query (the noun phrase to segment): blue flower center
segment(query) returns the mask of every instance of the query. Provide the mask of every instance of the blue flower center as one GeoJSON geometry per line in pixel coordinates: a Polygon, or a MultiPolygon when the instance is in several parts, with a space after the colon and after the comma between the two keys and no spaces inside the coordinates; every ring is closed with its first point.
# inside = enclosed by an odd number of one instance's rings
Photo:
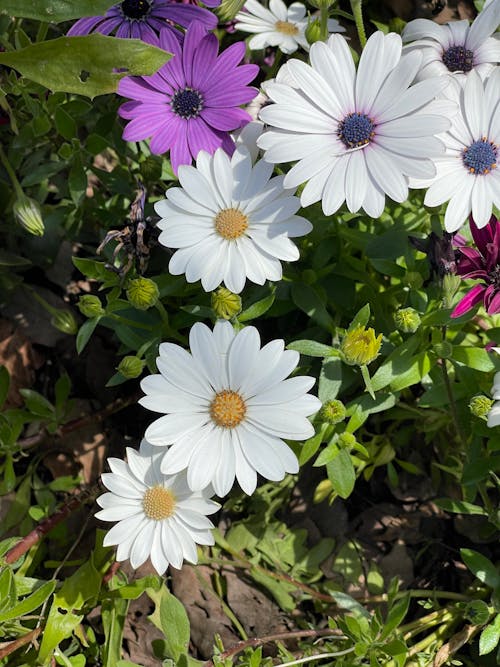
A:
{"type": "Polygon", "coordinates": [[[203,98],[199,91],[190,88],[186,88],[181,90],[176,91],[171,100],[171,106],[174,113],[184,119],[187,119],[197,117],[203,108],[203,98]]]}
{"type": "Polygon", "coordinates": [[[483,175],[488,173],[497,166],[497,156],[498,148],[493,142],[489,142],[484,136],[482,139],[474,142],[467,148],[463,152],[462,160],[464,164],[471,174],[483,175]]]}
{"type": "Polygon", "coordinates": [[[472,70],[473,66],[474,53],[462,46],[452,46],[443,52],[442,61],[450,72],[454,72],[458,71],[463,72],[468,72],[472,70]]]}
{"type": "Polygon", "coordinates": [[[150,9],[150,2],[147,0],[124,0],[121,4],[121,8],[124,15],[125,16],[130,19],[141,19],[149,13],[150,9]]]}
{"type": "Polygon", "coordinates": [[[366,115],[355,112],[346,116],[339,124],[337,134],[347,148],[353,148],[363,146],[370,142],[374,135],[374,122],[366,115]]]}

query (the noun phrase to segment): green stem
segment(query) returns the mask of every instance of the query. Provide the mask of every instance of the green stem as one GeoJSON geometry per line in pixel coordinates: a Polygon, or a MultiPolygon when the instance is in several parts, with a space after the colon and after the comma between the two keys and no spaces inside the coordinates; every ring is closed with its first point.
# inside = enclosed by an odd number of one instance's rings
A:
{"type": "Polygon", "coordinates": [[[45,22],[42,21],[39,26],[36,37],[36,43],[44,41],[46,37],[48,30],[49,24],[45,22]]]}
{"type": "Polygon", "coordinates": [[[350,3],[355,22],[356,27],[358,34],[359,39],[362,49],[366,45],[367,39],[363,21],[362,8],[362,0],[350,0],[350,3]]]}
{"type": "Polygon", "coordinates": [[[274,78],[276,75],[282,60],[282,52],[278,47],[275,53],[275,58],[269,72],[269,78],[274,78]]]}
{"type": "Polygon", "coordinates": [[[320,10],[320,41],[326,41],[328,38],[328,25],[329,11],[329,7],[322,3],[320,10]]]}
{"type": "MultiPolygon", "coordinates": [[[[467,445],[466,440],[462,432],[460,425],[454,396],[448,372],[447,363],[447,359],[441,359],[441,366],[445,388],[449,400],[452,418],[458,438],[465,447],[467,445]]],[[[442,326],[442,338],[443,342],[446,342],[447,325],[442,326]]]]}
{"type": "Polygon", "coordinates": [[[153,330],[151,326],[137,322],[133,320],[123,317],[114,313],[107,313],[106,316],[122,324],[125,324],[132,327],[147,330],[151,332],[153,330]]]}
{"type": "Polygon", "coordinates": [[[185,345],[186,339],[170,327],[169,318],[167,311],[159,299],[155,305],[157,310],[160,315],[163,325],[165,333],[168,337],[178,341],[185,345]]]}
{"type": "Polygon", "coordinates": [[[24,195],[23,191],[20,185],[16,175],[2,147],[0,145],[0,159],[10,179],[18,197],[24,195]]]}
{"type": "Polygon", "coordinates": [[[351,647],[340,651],[314,655],[305,657],[292,661],[285,663],[281,663],[276,667],[291,667],[295,665],[306,664],[304,663],[315,661],[339,657],[352,653],[355,649],[355,647],[351,647]]]}

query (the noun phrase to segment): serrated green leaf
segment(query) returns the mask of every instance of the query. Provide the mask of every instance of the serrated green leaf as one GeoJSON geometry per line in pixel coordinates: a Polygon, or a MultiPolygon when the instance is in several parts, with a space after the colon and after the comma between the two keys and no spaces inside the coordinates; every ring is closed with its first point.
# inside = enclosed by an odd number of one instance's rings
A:
{"type": "Polygon", "coordinates": [[[39,42],[18,51],[4,52],[0,53],[0,63],[15,69],[27,78],[55,92],[60,91],[80,94],[92,99],[99,95],[116,92],[119,80],[127,75],[151,75],[170,59],[170,54],[155,46],[150,45],[138,39],[121,39],[95,33],[87,36],[62,37],[44,42],[39,42]]]}
{"type": "Polygon", "coordinates": [[[480,581],[495,590],[496,588],[500,586],[500,573],[493,563],[487,558],[475,550],[462,548],[460,551],[461,556],[464,562],[467,566],[480,581]]]}
{"type": "Polygon", "coordinates": [[[103,15],[107,10],[115,4],[115,0],[78,0],[78,3],[73,0],[3,0],[0,4],[0,14],[6,14],[10,16],[30,19],[53,23],[57,23],[82,17],[103,15]]]}
{"type": "Polygon", "coordinates": [[[479,643],[479,655],[485,655],[493,651],[500,642],[500,614],[497,615],[491,624],[484,628],[480,636],[479,643]]]}

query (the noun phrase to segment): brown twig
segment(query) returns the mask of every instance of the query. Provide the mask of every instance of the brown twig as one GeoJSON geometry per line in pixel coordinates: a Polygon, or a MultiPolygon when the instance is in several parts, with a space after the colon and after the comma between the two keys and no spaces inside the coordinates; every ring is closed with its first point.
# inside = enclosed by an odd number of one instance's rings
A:
{"type": "Polygon", "coordinates": [[[66,518],[83,503],[92,498],[100,491],[100,482],[83,491],[77,496],[72,497],[62,508],[49,517],[40,522],[34,529],[6,553],[4,560],[7,563],[14,563],[33,546],[38,543],[41,539],[66,518]]]}
{"type": "MultiPolygon", "coordinates": [[[[233,647],[225,651],[218,656],[221,661],[233,657],[247,648],[256,648],[267,643],[284,640],[303,638],[312,638],[334,636],[340,639],[346,638],[342,631],[338,629],[326,629],[316,630],[310,629],[279,633],[272,635],[254,638],[239,642],[233,647]]],[[[210,660],[203,663],[203,667],[214,667],[214,662],[210,660]]]]}
{"type": "MultiPolygon", "coordinates": [[[[99,423],[103,421],[108,417],[137,402],[141,395],[139,392],[125,399],[118,398],[100,411],[80,417],[74,419],[61,426],[56,432],[56,436],[61,437],[95,422],[99,423]]],[[[21,449],[29,449],[41,443],[49,435],[45,429],[40,432],[17,441],[21,449]]]]}
{"type": "Polygon", "coordinates": [[[111,565],[108,570],[103,577],[103,584],[107,584],[118,571],[121,567],[121,563],[117,561],[114,561],[111,565]]]}
{"type": "Polygon", "coordinates": [[[34,641],[42,631],[42,627],[38,627],[33,630],[27,634],[11,642],[6,646],[0,649],[0,660],[5,658],[19,648],[34,641]]]}

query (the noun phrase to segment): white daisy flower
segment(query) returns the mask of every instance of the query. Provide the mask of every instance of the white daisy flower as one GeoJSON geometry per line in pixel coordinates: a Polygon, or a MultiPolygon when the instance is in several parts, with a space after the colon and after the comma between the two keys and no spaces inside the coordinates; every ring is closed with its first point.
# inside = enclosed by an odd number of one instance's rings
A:
{"type": "Polygon", "coordinates": [[[127,447],[127,462],[117,458],[107,459],[112,472],[102,474],[103,485],[110,490],[96,500],[103,509],[95,514],[100,520],[117,522],[104,537],[104,546],[117,546],[117,561],[129,559],[133,568],[138,568],[150,557],[152,565],[159,574],[163,574],[169,565],[180,569],[184,559],[192,563],[197,563],[197,545],[214,545],[214,539],[211,532],[214,526],[207,516],[219,510],[218,504],[208,499],[207,492],[192,492],[187,484],[185,474],[166,475],[160,471],[160,455],[147,442],[143,441],[139,452],[127,447]]]}
{"type": "MultiPolygon", "coordinates": [[[[305,33],[309,20],[306,14],[306,8],[301,2],[294,2],[288,8],[282,0],[270,0],[268,10],[258,0],[245,0],[244,11],[240,11],[235,17],[236,23],[235,28],[242,31],[257,34],[249,40],[249,48],[253,50],[263,49],[268,46],[277,46],[283,52],[287,54],[293,53],[300,47],[308,51],[310,46],[306,38],[305,33]]],[[[346,30],[334,19],[328,19],[328,33],[343,32],[346,30]]]]}
{"type": "Polygon", "coordinates": [[[429,187],[423,202],[429,206],[437,206],[449,200],[445,215],[445,227],[448,232],[456,232],[471,214],[477,227],[481,228],[487,225],[492,213],[492,205],[500,207],[500,170],[498,166],[500,146],[500,68],[496,69],[484,84],[476,72],[470,72],[463,88],[453,79],[445,92],[459,104],[460,112],[453,117],[451,129],[441,136],[446,146],[446,152],[444,156],[434,160],[437,171],[435,177],[430,180],[415,180],[411,182],[412,187],[429,187]]]}
{"type": "Polygon", "coordinates": [[[404,51],[416,49],[423,53],[422,65],[417,75],[417,81],[432,77],[452,74],[463,83],[468,73],[475,70],[484,80],[500,61],[500,33],[493,34],[497,29],[500,22],[500,0],[493,0],[476,18],[470,26],[469,20],[453,21],[441,26],[429,19],[417,19],[409,22],[402,33],[403,42],[412,42],[405,47],[404,51]]]}
{"type": "Polygon", "coordinates": [[[299,259],[299,250],[289,238],[306,235],[312,228],[311,222],[295,214],[300,207],[300,200],[283,187],[283,175],[272,178],[273,166],[263,160],[253,164],[251,150],[244,144],[240,144],[230,159],[223,149],[218,149],[212,156],[202,150],[197,156],[196,167],[184,165],[179,168],[179,181],[183,188],[170,188],[166,193],[167,199],[156,203],[155,210],[162,218],[157,226],[163,231],[159,237],[160,244],[177,250],[169,261],[169,272],[175,275],[185,274],[188,283],[200,280],[205,291],[212,291],[224,281],[225,286],[234,293],[241,293],[247,279],[261,285],[267,280],[277,281],[283,277],[280,260],[293,261],[299,259]]]}
{"type": "Polygon", "coordinates": [[[355,212],[362,208],[372,217],[379,217],[383,212],[386,194],[399,203],[408,198],[408,176],[433,177],[436,168],[430,158],[443,153],[444,145],[434,135],[447,129],[450,124],[443,111],[450,112],[449,103],[430,102],[447,84],[447,79],[441,77],[420,83],[408,88],[420,66],[422,56],[415,51],[401,58],[402,45],[400,36],[393,33],[386,35],[379,31],[370,37],[362,53],[357,73],[346,39],[332,34],[327,43],[319,42],[312,45],[310,55],[311,66],[294,58],[286,63],[287,77],[294,78],[295,86],[277,82],[266,85],[266,94],[276,103],[263,107],[259,118],[274,128],[260,136],[257,144],[266,151],[265,159],[273,163],[300,160],[285,176],[284,187],[295,187],[308,180],[301,196],[302,207],[321,200],[324,213],[331,216],[346,200],[349,211],[355,212]]]}
{"type": "MultiPolygon", "coordinates": [[[[497,372],[494,377],[494,381],[493,386],[491,390],[492,397],[495,401],[490,409],[487,419],[487,423],[488,427],[494,427],[500,425],[500,372],[497,372]]],[[[498,348],[494,348],[492,349],[498,350],[498,348]]]]}
{"type": "Polygon", "coordinates": [[[255,327],[249,326],[236,333],[229,322],[217,321],[213,331],[200,322],[192,327],[189,338],[191,353],[172,343],[162,343],[156,365],[161,373],[144,378],[140,385],[146,396],[139,401],[147,409],[166,414],[149,425],[145,436],[150,443],[165,448],[161,468],[164,473],[173,474],[187,468],[187,481],[192,490],[200,490],[212,484],[216,494],[223,497],[230,491],[236,477],[245,494],[252,494],[257,485],[257,473],[270,480],[279,481],[288,473],[297,473],[299,461],[282,439],[305,440],[313,435],[315,429],[307,418],[321,407],[320,400],[307,393],[314,384],[314,378],[303,376],[285,379],[297,366],[299,353],[284,349],[284,340],[274,340],[261,348],[259,333],[255,327]]]}

